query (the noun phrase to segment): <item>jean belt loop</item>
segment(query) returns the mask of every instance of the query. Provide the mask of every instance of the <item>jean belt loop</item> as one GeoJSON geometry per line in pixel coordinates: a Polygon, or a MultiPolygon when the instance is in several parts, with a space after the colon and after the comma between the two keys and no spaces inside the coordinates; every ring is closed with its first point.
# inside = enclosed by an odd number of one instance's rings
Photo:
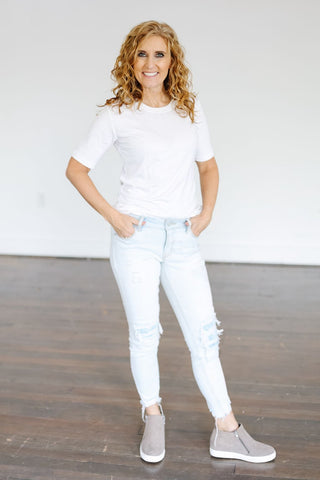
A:
{"type": "Polygon", "coordinates": [[[191,222],[190,218],[186,218],[185,222],[186,232],[188,232],[189,228],[191,231],[191,222]]]}
{"type": "Polygon", "coordinates": [[[137,230],[140,231],[142,230],[142,225],[145,218],[142,216],[140,216],[138,225],[137,230]]]}

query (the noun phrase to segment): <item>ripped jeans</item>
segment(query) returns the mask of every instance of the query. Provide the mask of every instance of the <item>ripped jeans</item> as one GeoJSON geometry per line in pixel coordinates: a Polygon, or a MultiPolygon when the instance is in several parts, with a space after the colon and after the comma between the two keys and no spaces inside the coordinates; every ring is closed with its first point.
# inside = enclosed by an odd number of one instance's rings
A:
{"type": "Polygon", "coordinates": [[[217,329],[218,322],[213,305],[211,291],[205,264],[200,254],[197,237],[192,233],[190,219],[163,219],[152,217],[139,217],[132,215],[139,219],[139,225],[135,227],[135,233],[127,239],[121,238],[112,230],[110,262],[121,294],[129,328],[130,362],[133,376],[140,398],[142,408],[161,402],[158,357],[157,359],[159,340],[162,329],[159,320],[159,287],[160,281],[172,306],[191,354],[193,372],[199,388],[206,400],[210,412],[217,418],[222,418],[231,412],[231,405],[219,357],[219,335],[222,331],[217,329]]]}

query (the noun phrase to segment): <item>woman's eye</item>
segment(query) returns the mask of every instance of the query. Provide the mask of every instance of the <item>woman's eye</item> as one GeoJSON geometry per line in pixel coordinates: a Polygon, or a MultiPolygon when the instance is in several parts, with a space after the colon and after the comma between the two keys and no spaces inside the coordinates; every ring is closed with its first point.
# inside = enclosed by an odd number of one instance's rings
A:
{"type": "MultiPolygon", "coordinates": [[[[164,57],[164,53],[160,52],[156,52],[155,55],[155,57],[160,58],[164,57]]],[[[140,57],[145,57],[147,56],[146,52],[138,52],[137,56],[140,57]]]]}

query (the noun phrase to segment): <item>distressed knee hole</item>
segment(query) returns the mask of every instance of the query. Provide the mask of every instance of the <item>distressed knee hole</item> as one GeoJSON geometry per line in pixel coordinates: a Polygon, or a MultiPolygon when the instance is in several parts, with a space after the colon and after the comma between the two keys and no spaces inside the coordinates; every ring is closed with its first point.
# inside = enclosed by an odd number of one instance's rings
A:
{"type": "Polygon", "coordinates": [[[219,349],[220,337],[224,330],[216,328],[221,324],[215,316],[213,319],[207,320],[202,323],[200,333],[200,337],[201,347],[204,352],[207,356],[217,356],[219,353],[219,349]]]}
{"type": "Polygon", "coordinates": [[[150,346],[155,347],[153,346],[158,346],[160,336],[163,332],[162,325],[158,322],[148,327],[144,326],[140,326],[142,327],[137,326],[134,328],[132,337],[130,339],[131,348],[142,348],[150,346]]]}

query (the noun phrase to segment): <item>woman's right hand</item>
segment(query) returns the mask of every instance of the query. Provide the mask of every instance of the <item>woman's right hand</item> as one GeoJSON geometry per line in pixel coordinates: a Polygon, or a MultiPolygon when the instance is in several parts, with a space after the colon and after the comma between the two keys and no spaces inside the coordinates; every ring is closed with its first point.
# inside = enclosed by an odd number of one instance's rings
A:
{"type": "Polygon", "coordinates": [[[134,234],[134,225],[139,225],[139,220],[126,214],[121,213],[110,205],[98,191],[88,174],[89,174],[90,169],[82,164],[72,157],[71,156],[66,172],[67,177],[79,192],[91,206],[109,222],[119,236],[123,238],[128,238],[134,234]]]}
{"type": "Polygon", "coordinates": [[[128,238],[133,235],[135,231],[134,226],[139,224],[139,220],[135,218],[125,214],[120,213],[119,211],[115,210],[113,213],[109,222],[119,237],[124,238],[128,238]]]}

